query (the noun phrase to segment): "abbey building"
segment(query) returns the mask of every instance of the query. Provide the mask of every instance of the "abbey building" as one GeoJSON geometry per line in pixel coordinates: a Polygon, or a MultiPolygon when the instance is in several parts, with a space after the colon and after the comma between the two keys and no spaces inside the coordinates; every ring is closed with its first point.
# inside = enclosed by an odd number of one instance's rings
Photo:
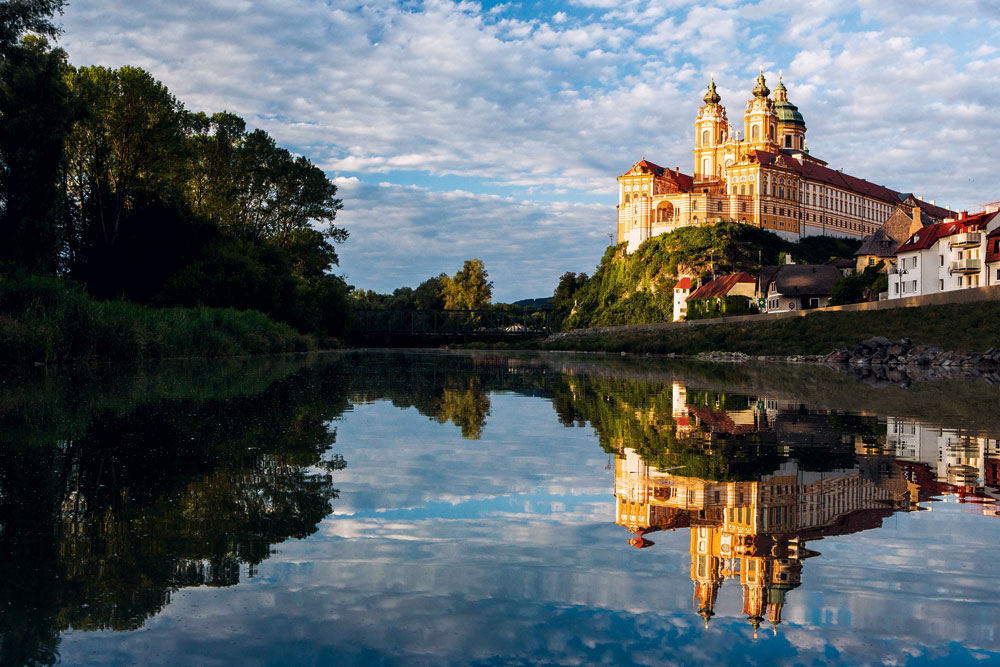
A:
{"type": "Polygon", "coordinates": [[[745,109],[741,130],[734,129],[712,79],[695,122],[694,175],[681,173],[679,167],[665,168],[643,159],[619,177],[617,243],[627,243],[631,253],[646,239],[685,226],[733,220],[767,229],[789,240],[815,235],[863,238],[871,234],[898,209],[910,213],[916,207],[935,221],[954,216],[952,211],[828,167],[826,162],[811,155],[806,142],[806,124],[797,107],[788,100],[787,90],[780,78],[772,97],[761,72],[745,109]]]}

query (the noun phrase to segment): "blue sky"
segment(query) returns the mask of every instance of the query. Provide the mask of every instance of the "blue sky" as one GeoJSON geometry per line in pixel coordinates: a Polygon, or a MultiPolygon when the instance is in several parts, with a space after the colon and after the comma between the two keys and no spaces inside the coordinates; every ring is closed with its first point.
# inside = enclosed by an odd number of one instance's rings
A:
{"type": "Polygon", "coordinates": [[[339,185],[345,206],[338,220],[352,235],[339,249],[342,270],[351,284],[384,292],[460,269],[464,258],[483,258],[499,301],[549,295],[563,271],[593,271],[615,227],[616,177],[640,157],[691,172],[692,123],[709,75],[713,72],[731,119],[738,120],[761,65],[773,88],[779,71],[806,120],[811,153],[850,173],[960,209],[1000,198],[995,165],[1000,129],[995,118],[1000,96],[1000,4],[985,0],[755,0],[678,1],[578,0],[571,2],[340,2],[336,0],[211,0],[165,3],[142,0],[71,0],[62,19],[64,45],[73,64],[140,65],[166,84],[191,110],[233,111],[324,168],[339,185]]]}

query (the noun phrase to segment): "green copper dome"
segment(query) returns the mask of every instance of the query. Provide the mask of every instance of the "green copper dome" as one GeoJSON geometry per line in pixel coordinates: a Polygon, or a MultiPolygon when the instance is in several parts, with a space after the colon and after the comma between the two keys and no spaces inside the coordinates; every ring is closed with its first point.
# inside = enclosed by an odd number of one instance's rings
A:
{"type": "Polygon", "coordinates": [[[805,123],[803,118],[796,105],[789,102],[787,100],[775,101],[773,104],[773,109],[780,123],[790,124],[805,127],[805,123]]]}

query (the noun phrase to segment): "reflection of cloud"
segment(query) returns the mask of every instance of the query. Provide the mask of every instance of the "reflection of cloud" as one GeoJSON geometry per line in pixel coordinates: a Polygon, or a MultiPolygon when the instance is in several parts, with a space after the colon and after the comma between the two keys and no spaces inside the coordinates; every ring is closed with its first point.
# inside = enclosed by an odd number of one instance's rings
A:
{"type": "Polygon", "coordinates": [[[775,662],[813,665],[936,660],[968,664],[974,652],[998,659],[993,617],[997,576],[977,565],[991,558],[1000,535],[1000,523],[965,514],[961,506],[937,502],[934,512],[898,514],[880,529],[808,543],[823,555],[805,561],[802,586],[788,594],[784,622],[774,636],[767,627],[755,642],[741,612],[738,582],[724,583],[709,629],[693,614],[688,530],[655,532],[655,548],[639,551],[626,546],[627,532],[612,523],[613,476],[590,430],[559,427],[548,400],[493,393],[490,422],[479,441],[463,440],[455,425],[432,422],[411,409],[400,410],[383,401],[360,405],[338,422],[337,451],[350,463],[334,477],[342,495],[316,535],[282,543],[252,578],[226,590],[202,588],[184,590],[140,632],[124,634],[69,632],[59,648],[65,662],[180,664],[197,655],[199,662],[362,664],[403,661],[407,664],[500,663],[722,664],[775,662]],[[933,546],[948,531],[962,545],[933,546]]]}

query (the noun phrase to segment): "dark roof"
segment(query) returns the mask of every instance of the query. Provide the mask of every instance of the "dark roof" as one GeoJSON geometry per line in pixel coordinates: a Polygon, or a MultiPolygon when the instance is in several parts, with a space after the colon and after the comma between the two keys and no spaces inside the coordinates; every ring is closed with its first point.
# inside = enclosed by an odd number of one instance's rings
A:
{"type": "Polygon", "coordinates": [[[780,267],[780,265],[769,265],[763,267],[758,275],[756,290],[758,293],[765,291],[780,267]]]}
{"type": "MultiPolygon", "coordinates": [[[[796,160],[784,157],[784,167],[797,172],[807,179],[821,182],[896,205],[906,201],[912,195],[896,191],[807,160],[800,163],[796,160]]],[[[953,216],[955,212],[918,200],[914,200],[921,209],[933,217],[940,219],[953,216]]],[[[759,150],[749,151],[761,165],[771,165],[779,154],[759,150]]]]}
{"type": "Polygon", "coordinates": [[[811,265],[787,264],[779,267],[773,279],[778,293],[788,296],[823,296],[831,293],[833,283],[841,277],[840,271],[833,265],[811,265]]]}
{"type": "Polygon", "coordinates": [[[692,300],[727,295],[737,284],[744,283],[748,283],[752,284],[756,282],[753,276],[746,272],[739,272],[739,273],[722,276],[711,281],[703,285],[689,295],[687,300],[692,300]]]}
{"type": "Polygon", "coordinates": [[[851,269],[855,268],[857,261],[846,258],[833,258],[824,263],[827,265],[830,265],[840,269],[850,268],[851,269]]]}
{"type": "MultiPolygon", "coordinates": [[[[894,256],[897,248],[910,237],[910,228],[913,222],[912,209],[908,213],[903,207],[898,207],[893,213],[875,232],[864,239],[860,248],[855,253],[856,257],[869,255],[888,258],[894,256]]],[[[921,210],[920,215],[921,224],[926,227],[938,222],[921,210]]]]}
{"type": "Polygon", "coordinates": [[[980,231],[984,230],[988,222],[999,214],[995,212],[983,212],[957,220],[935,224],[925,227],[914,234],[897,249],[896,253],[909,252],[927,249],[933,246],[938,240],[953,235],[973,231],[980,231]]]}

